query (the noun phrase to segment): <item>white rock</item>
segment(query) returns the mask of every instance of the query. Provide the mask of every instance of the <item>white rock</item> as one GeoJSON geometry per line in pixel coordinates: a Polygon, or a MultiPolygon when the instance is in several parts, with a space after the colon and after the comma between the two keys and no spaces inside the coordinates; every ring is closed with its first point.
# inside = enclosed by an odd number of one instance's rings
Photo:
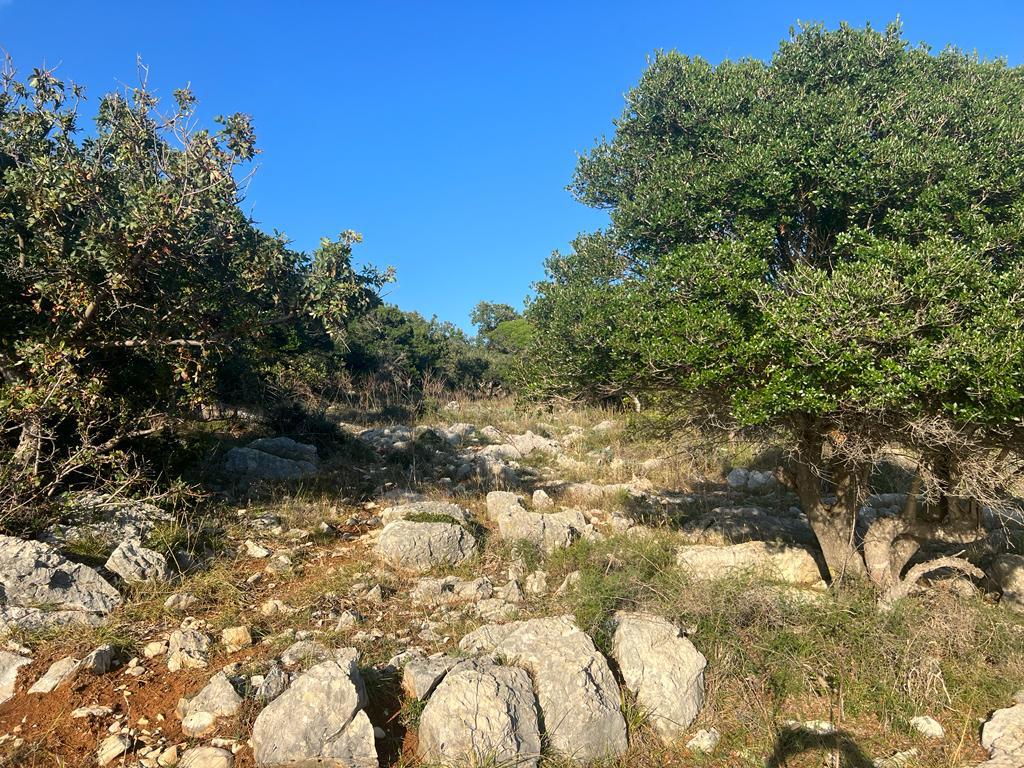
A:
{"type": "Polygon", "coordinates": [[[200,738],[212,734],[216,729],[217,718],[213,713],[202,711],[197,711],[188,714],[182,719],[181,726],[182,733],[189,737],[200,738]]]}
{"type": "Polygon", "coordinates": [[[41,677],[29,688],[28,693],[33,694],[49,694],[64,682],[73,678],[79,670],[81,664],[80,660],[73,657],[66,657],[51,664],[46,673],[41,677]]]}
{"type": "Polygon", "coordinates": [[[426,761],[454,765],[512,765],[524,768],[536,768],[540,754],[541,744],[535,701],[530,679],[525,670],[479,661],[464,662],[448,673],[434,691],[422,713],[418,733],[420,757],[426,761]]]}
{"type": "Polygon", "coordinates": [[[486,653],[522,667],[531,673],[548,739],[555,749],[581,763],[622,753],[627,747],[626,726],[621,712],[618,687],[605,659],[596,648],[590,638],[578,628],[570,616],[486,625],[465,636],[460,643],[460,649],[472,653],[486,653]]]}
{"type": "Polygon", "coordinates": [[[105,564],[107,570],[118,575],[126,582],[141,582],[150,580],[165,581],[169,579],[171,574],[164,555],[146,547],[138,540],[129,539],[121,542],[111,554],[105,564]]]}
{"type": "Polygon", "coordinates": [[[390,523],[382,530],[375,546],[376,554],[383,560],[395,566],[417,572],[423,572],[441,565],[457,565],[475,554],[477,550],[476,540],[466,528],[458,524],[441,522],[413,522],[406,520],[397,520],[390,523]]]}
{"type": "Polygon", "coordinates": [[[665,739],[672,740],[681,737],[699,713],[704,701],[704,671],[707,661],[688,639],[682,637],[679,628],[664,618],[637,613],[617,612],[613,618],[612,654],[618,665],[627,688],[635,694],[641,707],[648,712],[652,727],[665,739]]]}
{"type": "Polygon", "coordinates": [[[915,716],[909,720],[910,726],[916,731],[927,738],[936,739],[942,739],[945,735],[944,729],[940,723],[930,716],[915,716]]]}
{"type": "Polygon", "coordinates": [[[32,663],[30,658],[9,652],[0,650],[0,705],[13,697],[19,668],[32,663]]]}
{"type": "Polygon", "coordinates": [[[247,626],[237,626],[223,629],[221,633],[221,641],[228,653],[234,653],[252,645],[252,636],[247,626]]]}
{"type": "Polygon", "coordinates": [[[352,649],[337,652],[336,659],[318,664],[296,679],[289,688],[263,710],[254,723],[251,740],[256,763],[261,768],[307,765],[334,765],[352,768],[378,768],[372,724],[363,709],[367,701],[365,689],[357,664],[358,652],[352,649]]]}
{"type": "Polygon", "coordinates": [[[0,536],[0,630],[16,627],[30,628],[75,622],[96,624],[122,601],[119,593],[94,570],[84,565],[71,562],[49,545],[8,536],[0,536]],[[41,611],[38,606],[48,606],[47,611],[41,611]]]}
{"type": "Polygon", "coordinates": [[[234,757],[230,751],[212,746],[198,746],[187,750],[182,756],[178,764],[179,768],[231,768],[234,764],[234,757]]]}
{"type": "Polygon", "coordinates": [[[721,738],[719,732],[713,728],[711,729],[700,729],[696,733],[686,744],[687,749],[693,752],[708,754],[712,753],[717,746],[721,738]]]}
{"type": "Polygon", "coordinates": [[[500,538],[511,541],[523,540],[533,543],[549,553],[557,549],[567,547],[580,538],[594,538],[594,528],[580,510],[566,510],[554,513],[544,513],[525,509],[517,495],[507,491],[493,491],[487,494],[487,517],[497,523],[500,538]]]}
{"type": "Polygon", "coordinates": [[[128,736],[120,734],[114,734],[107,737],[100,745],[97,751],[97,762],[99,766],[105,766],[110,764],[131,749],[132,741],[128,736]]]}
{"type": "Polygon", "coordinates": [[[711,580],[746,574],[754,575],[791,584],[812,585],[821,580],[821,573],[817,562],[809,550],[802,548],[752,541],[728,546],[692,545],[681,546],[677,552],[677,564],[692,578],[700,580],[711,580]]]}
{"type": "Polygon", "coordinates": [[[244,543],[246,554],[250,557],[256,559],[261,559],[269,557],[271,553],[271,551],[251,540],[246,540],[244,543]]]}
{"type": "Polygon", "coordinates": [[[991,759],[977,768],[1018,768],[1024,764],[1024,702],[1011,707],[996,710],[982,728],[981,744],[989,752],[991,759]]]}

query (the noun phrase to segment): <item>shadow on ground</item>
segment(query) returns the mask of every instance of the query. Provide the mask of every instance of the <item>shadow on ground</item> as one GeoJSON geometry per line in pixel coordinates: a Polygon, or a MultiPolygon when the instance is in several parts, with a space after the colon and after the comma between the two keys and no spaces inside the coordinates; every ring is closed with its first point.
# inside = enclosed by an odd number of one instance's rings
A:
{"type": "Polygon", "coordinates": [[[788,759],[810,751],[834,753],[839,758],[839,763],[825,763],[830,766],[835,765],[839,768],[873,768],[874,763],[863,751],[849,734],[843,731],[838,731],[822,734],[800,729],[791,729],[782,731],[777,739],[772,753],[765,763],[766,768],[786,768],[791,765],[788,759]]]}

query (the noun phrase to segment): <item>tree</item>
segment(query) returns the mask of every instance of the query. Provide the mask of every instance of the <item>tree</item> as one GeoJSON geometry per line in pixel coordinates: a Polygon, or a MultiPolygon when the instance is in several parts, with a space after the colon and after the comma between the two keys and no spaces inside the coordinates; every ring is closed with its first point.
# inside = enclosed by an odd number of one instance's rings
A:
{"type": "Polygon", "coordinates": [[[77,480],[128,464],[117,453],[128,441],[164,428],[232,385],[228,370],[264,368],[291,350],[329,343],[343,334],[347,320],[378,301],[376,291],[390,274],[352,268],[351,251],[359,236],[348,231],[310,255],[291,250],[283,237],[263,234],[241,211],[237,172],[257,154],[250,118],[240,114],[219,118],[217,131],[195,128],[195,97],[186,89],[175,91],[173,107],[165,115],[145,85],[101,99],[93,131],[80,137],[77,112],[83,91],[38,68],[22,83],[8,61],[0,80],[0,430],[0,508],[26,510],[77,480]]]}
{"type": "Polygon", "coordinates": [[[783,432],[793,445],[793,480],[834,580],[867,574],[889,599],[901,595],[932,566],[977,571],[958,556],[906,567],[924,544],[965,541],[977,533],[978,500],[993,501],[1006,478],[1018,470],[1024,383],[1024,304],[1021,250],[1024,231],[1024,71],[948,49],[937,55],[906,43],[896,22],[884,30],[803,26],[782,43],[770,61],[708,62],[674,53],[658,53],[632,92],[612,137],[580,160],[571,189],[582,202],[610,210],[610,229],[577,240],[573,254],[554,254],[528,315],[537,325],[536,385],[542,390],[637,398],[661,413],[669,426],[688,421],[732,429],[783,432]],[[874,461],[884,447],[900,445],[917,458],[928,507],[918,506],[916,486],[901,517],[877,521],[865,534],[856,525],[874,461]]]}
{"type": "Polygon", "coordinates": [[[481,336],[485,336],[498,327],[501,323],[519,318],[519,314],[511,305],[481,301],[474,308],[470,314],[470,320],[478,328],[478,332],[481,336]]]}

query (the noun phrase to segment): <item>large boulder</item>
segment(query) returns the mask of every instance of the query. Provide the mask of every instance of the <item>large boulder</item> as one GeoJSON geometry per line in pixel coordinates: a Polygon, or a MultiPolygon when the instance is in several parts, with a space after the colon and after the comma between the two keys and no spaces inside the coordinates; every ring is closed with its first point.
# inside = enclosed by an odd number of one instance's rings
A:
{"type": "Polygon", "coordinates": [[[248,448],[264,452],[288,460],[308,463],[315,466],[319,460],[317,450],[315,446],[298,442],[288,437],[278,436],[257,439],[248,444],[248,448]]]}
{"type": "Polygon", "coordinates": [[[812,547],[816,545],[816,538],[805,516],[801,514],[778,515],[756,507],[720,507],[686,522],[682,528],[682,536],[691,543],[721,546],[752,541],[759,541],[812,547]]]}
{"type": "Polygon", "coordinates": [[[535,768],[539,762],[541,743],[535,700],[529,675],[522,669],[499,665],[481,660],[462,663],[447,674],[430,697],[421,715],[418,734],[419,754],[424,761],[449,765],[513,765],[522,768],[535,768]]]}
{"type": "Polygon", "coordinates": [[[682,637],[679,628],[664,618],[637,613],[619,612],[613,617],[614,631],[612,642],[612,653],[627,688],[635,694],[640,705],[647,712],[652,726],[664,739],[673,740],[682,736],[698,714],[704,702],[704,671],[707,661],[688,639],[682,637]]]}
{"type": "Polygon", "coordinates": [[[1001,604],[1016,612],[1024,613],[1024,555],[1010,554],[1004,554],[997,558],[993,566],[993,575],[1002,592],[1001,604]]]}
{"type": "Polygon", "coordinates": [[[91,492],[67,495],[64,500],[65,512],[63,520],[49,527],[41,538],[48,543],[60,548],[85,540],[101,542],[104,546],[112,549],[124,540],[144,540],[160,525],[174,522],[174,514],[149,503],[91,492]]]}
{"type": "Polygon", "coordinates": [[[471,517],[464,509],[454,503],[424,500],[391,507],[384,509],[380,516],[382,521],[385,525],[396,520],[412,519],[414,521],[421,521],[426,520],[440,522],[453,522],[467,525],[471,524],[471,517]]]}
{"type": "Polygon", "coordinates": [[[552,747],[568,757],[584,762],[621,754],[627,747],[626,725],[620,709],[620,697],[617,685],[606,660],[570,616],[486,625],[465,636],[460,643],[460,649],[470,653],[486,653],[526,669],[532,676],[547,737],[552,747]]]}
{"type": "Polygon", "coordinates": [[[48,544],[0,535],[0,632],[17,627],[31,629],[59,624],[78,623],[97,624],[122,601],[116,589],[90,567],[70,561],[48,544]]]}
{"type": "Polygon", "coordinates": [[[1012,707],[996,710],[982,728],[981,745],[989,751],[990,759],[977,768],[1019,768],[1024,765],[1024,703],[1019,703],[1012,707]]]}
{"type": "Polygon", "coordinates": [[[557,549],[567,547],[580,538],[594,536],[594,528],[580,510],[565,510],[561,512],[543,512],[526,510],[517,494],[505,491],[493,491],[487,494],[487,514],[489,519],[497,523],[500,537],[506,540],[523,540],[531,542],[549,553],[557,549]]]}
{"type": "Polygon", "coordinates": [[[165,556],[159,552],[146,547],[137,539],[130,539],[122,542],[111,554],[105,564],[106,569],[122,578],[126,582],[131,583],[151,580],[164,581],[168,580],[171,575],[165,556]]]}
{"type": "Polygon", "coordinates": [[[378,768],[372,725],[364,710],[367,700],[364,683],[358,668],[359,653],[353,649],[344,649],[337,652],[335,658],[316,665],[300,676],[259,714],[253,726],[251,741],[256,764],[260,768],[296,768],[310,766],[335,766],[339,768],[378,768]]]}
{"type": "Polygon", "coordinates": [[[317,452],[314,446],[300,443],[285,437],[257,439],[245,447],[233,448],[227,453],[225,460],[225,469],[228,473],[252,480],[283,481],[299,479],[317,473],[317,452]]]}
{"type": "Polygon", "coordinates": [[[700,580],[711,580],[747,574],[785,583],[803,585],[814,585],[822,580],[821,568],[810,551],[805,548],[751,541],[739,544],[723,546],[697,545],[687,545],[677,549],[677,563],[689,577],[700,580]]]}
{"type": "Polygon", "coordinates": [[[375,551],[381,559],[395,566],[422,573],[440,565],[456,565],[474,555],[477,550],[476,540],[466,528],[456,523],[440,522],[416,522],[408,520],[397,520],[385,526],[376,542],[375,551]]]}

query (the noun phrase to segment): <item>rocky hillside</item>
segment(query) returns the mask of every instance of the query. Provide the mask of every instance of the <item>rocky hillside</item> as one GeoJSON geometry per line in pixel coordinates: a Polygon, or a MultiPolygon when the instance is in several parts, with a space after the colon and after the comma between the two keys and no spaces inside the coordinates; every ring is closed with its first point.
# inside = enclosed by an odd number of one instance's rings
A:
{"type": "MultiPolygon", "coordinates": [[[[880,610],[870,593],[831,593],[822,579],[820,553],[795,497],[779,479],[771,447],[659,444],[628,433],[620,416],[585,411],[550,414],[547,423],[531,422],[513,408],[452,403],[440,425],[360,427],[342,424],[370,460],[359,468],[374,497],[361,499],[333,483],[345,460],[284,436],[269,436],[235,447],[216,460],[222,499],[206,516],[181,520],[154,506],[89,495],[75,500],[67,520],[36,540],[0,537],[0,619],[7,642],[0,654],[0,765],[241,767],[326,766],[821,766],[1023,766],[1024,758],[1024,557],[1007,552],[1020,524],[990,519],[990,542],[970,556],[987,570],[983,582],[939,574],[898,605],[880,610]]],[[[904,496],[881,486],[862,511],[865,521],[892,513],[904,496]]]]}

